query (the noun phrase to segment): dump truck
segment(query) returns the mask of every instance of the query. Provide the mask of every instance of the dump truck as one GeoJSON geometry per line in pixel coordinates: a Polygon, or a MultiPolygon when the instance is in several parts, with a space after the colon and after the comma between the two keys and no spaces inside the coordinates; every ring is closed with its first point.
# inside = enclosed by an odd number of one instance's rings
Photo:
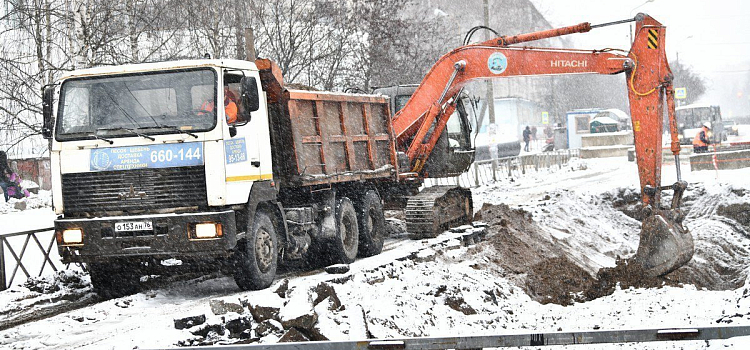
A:
{"type": "Polygon", "coordinates": [[[668,112],[674,157],[679,156],[671,75],[664,50],[665,27],[645,14],[636,15],[636,35],[631,51],[625,55],[608,50],[579,50],[524,47],[512,45],[551,37],[589,31],[594,27],[590,23],[513,36],[505,36],[457,48],[439,59],[397,112],[391,113],[388,96],[295,90],[284,84],[280,68],[267,58],[250,61],[213,59],[177,61],[91,68],[71,72],[43,91],[44,136],[50,138],[57,248],[64,263],[85,263],[96,291],[105,296],[123,295],[138,290],[141,275],[178,261],[184,265],[218,267],[233,275],[238,287],[248,290],[270,287],[280,264],[312,263],[350,263],[357,257],[381,253],[385,236],[384,206],[405,210],[407,230],[413,238],[434,237],[450,225],[470,223],[474,211],[470,190],[456,186],[422,187],[424,179],[458,174],[467,170],[475,157],[469,141],[470,125],[460,103],[464,86],[477,79],[556,74],[626,74],[644,208],[644,220],[639,249],[633,259],[649,275],[663,275],[688,262],[693,252],[692,236],[683,228],[679,202],[687,185],[681,180],[671,186],[661,186],[661,112],[668,112]],[[661,207],[660,192],[675,190],[671,208],[661,207]]]}
{"type": "MultiPolygon", "coordinates": [[[[412,177],[398,177],[404,169],[403,153],[397,153],[387,96],[363,95],[286,89],[279,69],[272,61],[260,59],[254,62],[231,60],[196,60],[95,68],[76,71],[62,77],[59,86],[46,90],[46,115],[56,115],[52,153],[54,210],[61,216],[54,222],[62,261],[87,264],[94,286],[101,295],[118,296],[136,291],[141,274],[169,259],[177,259],[184,264],[210,264],[226,266],[242,289],[267,288],[274,279],[279,262],[306,262],[313,257],[327,263],[350,263],[358,256],[379,254],[385,237],[384,203],[406,203],[405,194],[417,194],[421,182],[412,177]],[[206,100],[219,107],[230,95],[236,95],[237,119],[227,124],[227,108],[206,109],[206,100]]],[[[467,221],[473,213],[468,206],[448,221],[467,221]]],[[[448,171],[460,174],[471,162],[471,152],[467,152],[461,169],[448,171]]],[[[461,205],[471,198],[469,192],[462,192],[461,205]]]]}

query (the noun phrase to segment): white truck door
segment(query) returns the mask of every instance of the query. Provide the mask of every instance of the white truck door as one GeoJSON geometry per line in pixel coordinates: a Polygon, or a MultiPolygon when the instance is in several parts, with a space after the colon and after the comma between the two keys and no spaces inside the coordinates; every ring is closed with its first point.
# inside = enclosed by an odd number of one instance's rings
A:
{"type": "MultiPolygon", "coordinates": [[[[265,105],[262,101],[260,110],[250,113],[250,118],[243,118],[244,112],[238,97],[240,96],[240,82],[244,76],[253,77],[259,82],[258,72],[245,71],[245,72],[233,70],[226,72],[223,76],[223,87],[219,94],[219,100],[224,102],[222,123],[224,128],[224,161],[226,170],[227,204],[241,204],[247,201],[253,182],[272,178],[271,174],[263,174],[260,150],[260,141],[269,139],[265,105]]],[[[265,146],[270,149],[270,145],[265,146]]]]}

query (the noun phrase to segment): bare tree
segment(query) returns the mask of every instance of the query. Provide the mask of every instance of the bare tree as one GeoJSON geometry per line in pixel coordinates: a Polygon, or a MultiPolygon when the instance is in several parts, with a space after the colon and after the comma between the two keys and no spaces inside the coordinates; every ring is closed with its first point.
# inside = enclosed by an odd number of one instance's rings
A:
{"type": "Polygon", "coordinates": [[[0,86],[0,128],[2,132],[2,147],[14,153],[43,153],[45,142],[26,142],[40,133],[41,125],[40,111],[41,87],[52,82],[55,78],[59,68],[65,60],[52,60],[53,52],[60,52],[59,40],[62,33],[57,30],[59,22],[59,5],[50,0],[7,0],[7,14],[0,20],[3,33],[3,49],[0,53],[0,78],[4,82],[0,86]]]}
{"type": "Polygon", "coordinates": [[[362,87],[366,91],[372,86],[419,82],[427,70],[450,45],[440,33],[443,26],[433,18],[424,16],[414,0],[353,0],[349,1],[309,0],[260,1],[253,0],[6,0],[8,11],[0,20],[0,30],[4,40],[0,58],[0,77],[5,82],[0,87],[0,127],[5,148],[39,136],[41,121],[41,89],[66,71],[94,66],[201,57],[206,52],[217,58],[244,58],[244,29],[250,27],[255,31],[257,54],[274,60],[280,66],[287,82],[305,84],[328,90],[342,90],[348,87],[362,87]]]}
{"type": "Polygon", "coordinates": [[[693,71],[690,67],[683,64],[677,60],[669,63],[671,69],[674,76],[673,86],[677,88],[686,88],[688,92],[687,96],[684,102],[688,104],[693,103],[699,99],[706,91],[706,84],[704,79],[698,74],[693,71]]]}

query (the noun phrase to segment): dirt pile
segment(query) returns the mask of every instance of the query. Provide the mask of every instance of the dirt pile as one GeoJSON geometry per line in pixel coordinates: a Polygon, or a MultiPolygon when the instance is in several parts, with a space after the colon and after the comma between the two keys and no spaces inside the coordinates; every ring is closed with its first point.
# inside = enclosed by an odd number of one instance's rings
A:
{"type": "Polygon", "coordinates": [[[476,216],[489,224],[489,232],[487,240],[496,254],[491,254],[490,262],[505,271],[508,277],[524,290],[529,296],[543,304],[552,303],[564,305],[591,300],[613,293],[618,283],[621,288],[632,287],[657,287],[675,283],[663,278],[645,278],[637,270],[623,262],[616,267],[601,269],[595,278],[567,257],[564,251],[557,246],[555,240],[546,233],[543,228],[534,221],[530,213],[522,209],[512,209],[505,205],[485,205],[476,216]]]}
{"type": "Polygon", "coordinates": [[[570,305],[574,301],[586,301],[581,299],[580,292],[591,290],[596,285],[596,281],[585,271],[564,257],[555,257],[543,261],[531,267],[532,273],[526,277],[525,289],[530,296],[543,304],[552,303],[563,305],[570,305]]]}
{"type": "MultiPolygon", "coordinates": [[[[594,283],[594,279],[583,269],[566,257],[562,250],[554,244],[533,219],[531,213],[522,209],[512,209],[505,205],[493,205],[485,204],[475,217],[475,220],[483,220],[489,225],[487,243],[494,252],[487,257],[492,268],[499,268],[505,273],[504,277],[508,278],[525,290],[528,295],[542,303],[552,303],[568,305],[575,301],[580,301],[576,295],[588,289],[594,283]]],[[[477,247],[474,252],[468,251],[469,255],[485,247],[477,247]]]]}
{"type": "MultiPolygon", "coordinates": [[[[665,276],[649,278],[624,258],[630,257],[632,250],[600,252],[606,246],[593,242],[586,242],[584,237],[576,238],[585,242],[570,244],[569,238],[554,234],[563,225],[571,236],[575,236],[577,225],[587,236],[589,227],[608,227],[617,231],[633,231],[633,224],[620,218],[625,216],[638,220],[640,211],[639,194],[635,189],[620,189],[590,198],[576,197],[569,193],[546,195],[541,211],[538,205],[529,207],[530,211],[510,208],[505,205],[485,205],[475,216],[488,224],[487,244],[492,251],[489,268],[498,268],[517,285],[524,289],[528,295],[539,302],[565,305],[594,299],[611,294],[618,288],[649,288],[687,284],[712,290],[736,289],[744,283],[750,261],[750,238],[747,214],[750,202],[746,192],[730,188],[706,189],[698,185],[691,185],[682,208],[689,214],[685,224],[694,236],[696,248],[694,256],[689,264],[665,276]],[[579,255],[616,256],[615,267],[602,268],[592,274],[590,265],[582,265],[580,256],[572,253],[570,247],[580,248],[579,255]],[[569,210],[573,203],[570,198],[580,201],[582,206],[597,211],[584,220],[578,217],[560,218],[565,223],[559,224],[548,219],[561,210],[569,210]],[[562,202],[565,208],[555,207],[562,202]]],[[[637,232],[633,232],[627,239],[637,238],[637,232]]],[[[632,244],[637,246],[637,239],[632,244]]]]}
{"type": "MultiPolygon", "coordinates": [[[[492,264],[503,269],[513,281],[520,282],[514,276],[523,276],[534,273],[533,267],[551,258],[561,256],[561,252],[553,245],[541,238],[540,230],[529,212],[522,209],[512,209],[505,205],[495,205],[485,204],[475,216],[475,221],[485,221],[488,225],[490,238],[487,243],[491,245],[496,254],[492,254],[489,258],[492,264]]],[[[469,254],[474,253],[470,250],[469,254]]]]}

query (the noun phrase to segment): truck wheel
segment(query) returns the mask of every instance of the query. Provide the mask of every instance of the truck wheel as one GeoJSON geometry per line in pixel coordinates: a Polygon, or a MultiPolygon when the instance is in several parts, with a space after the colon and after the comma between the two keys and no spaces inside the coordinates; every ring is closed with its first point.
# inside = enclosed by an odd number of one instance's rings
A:
{"type": "Polygon", "coordinates": [[[353,205],[350,199],[346,197],[342,197],[337,201],[336,212],[337,236],[332,239],[330,243],[330,249],[329,251],[332,263],[343,263],[348,264],[354,262],[357,256],[359,241],[359,232],[357,220],[357,214],[353,205]]]}
{"type": "Polygon", "coordinates": [[[140,291],[140,273],[135,265],[123,263],[113,263],[107,264],[97,263],[87,264],[94,291],[101,297],[105,299],[112,299],[134,294],[140,291]]]}
{"type": "Polygon", "coordinates": [[[271,285],[275,277],[278,264],[278,238],[272,221],[268,214],[261,212],[257,212],[254,219],[249,228],[247,239],[242,242],[238,243],[237,250],[235,254],[236,258],[234,265],[234,278],[238,286],[243,290],[255,290],[267,288],[271,285]]]}
{"type": "Polygon", "coordinates": [[[369,190],[358,204],[357,209],[357,217],[359,225],[359,255],[365,257],[376,255],[382,251],[384,240],[386,235],[385,220],[382,202],[377,192],[373,190],[369,190]]]}

